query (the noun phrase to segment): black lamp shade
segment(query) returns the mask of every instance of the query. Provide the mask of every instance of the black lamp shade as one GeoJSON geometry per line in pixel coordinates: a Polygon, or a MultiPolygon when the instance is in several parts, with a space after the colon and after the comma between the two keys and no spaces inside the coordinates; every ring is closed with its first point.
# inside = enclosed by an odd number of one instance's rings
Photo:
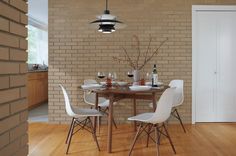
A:
{"type": "Polygon", "coordinates": [[[99,27],[98,31],[104,33],[111,33],[115,31],[115,29],[114,24],[100,24],[99,27]]]}

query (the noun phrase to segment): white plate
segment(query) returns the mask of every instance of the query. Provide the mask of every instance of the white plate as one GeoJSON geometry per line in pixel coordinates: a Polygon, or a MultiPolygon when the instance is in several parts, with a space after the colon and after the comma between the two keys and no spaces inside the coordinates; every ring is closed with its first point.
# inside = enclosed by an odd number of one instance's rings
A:
{"type": "MultiPolygon", "coordinates": [[[[106,82],[104,81],[99,83],[102,85],[106,85],[106,82]]],[[[116,84],[118,82],[112,81],[112,85],[116,84]]]]}
{"type": "Polygon", "coordinates": [[[125,86],[129,83],[127,82],[125,82],[119,81],[116,83],[121,86],[125,86]]]}
{"type": "Polygon", "coordinates": [[[151,89],[151,86],[140,86],[136,85],[138,86],[132,86],[128,87],[131,89],[129,90],[138,91],[146,91],[151,89]]]}
{"type": "MultiPolygon", "coordinates": [[[[152,85],[152,82],[145,82],[145,85],[150,86],[152,85]]],[[[162,82],[158,82],[158,86],[160,86],[164,84],[162,82]]]]}
{"type": "Polygon", "coordinates": [[[85,85],[80,86],[84,89],[92,89],[101,88],[103,86],[100,84],[89,84],[85,85]]]}

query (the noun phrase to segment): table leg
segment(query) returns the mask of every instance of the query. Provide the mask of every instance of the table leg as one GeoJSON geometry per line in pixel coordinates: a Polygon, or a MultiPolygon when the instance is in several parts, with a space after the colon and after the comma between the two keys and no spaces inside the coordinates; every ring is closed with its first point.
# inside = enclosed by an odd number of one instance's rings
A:
{"type": "Polygon", "coordinates": [[[109,98],[110,104],[109,102],[109,107],[108,122],[108,138],[107,149],[108,153],[111,153],[112,151],[112,129],[113,125],[112,127],[113,117],[113,105],[114,97],[112,94],[109,98]]]}
{"type": "MultiPolygon", "coordinates": [[[[98,109],[98,93],[96,93],[95,96],[95,109],[99,110],[98,109]]],[[[95,116],[93,120],[93,126],[95,130],[95,135],[96,133],[96,127],[97,121],[97,117],[95,116]]]]}
{"type": "Polygon", "coordinates": [[[156,109],[156,95],[154,91],[152,94],[152,98],[153,108],[154,113],[156,109]]]}
{"type": "MultiPolygon", "coordinates": [[[[134,96],[133,103],[133,115],[136,116],[136,98],[134,96]]],[[[137,125],[135,124],[137,124],[135,120],[134,123],[134,131],[137,131],[137,125]]]]}

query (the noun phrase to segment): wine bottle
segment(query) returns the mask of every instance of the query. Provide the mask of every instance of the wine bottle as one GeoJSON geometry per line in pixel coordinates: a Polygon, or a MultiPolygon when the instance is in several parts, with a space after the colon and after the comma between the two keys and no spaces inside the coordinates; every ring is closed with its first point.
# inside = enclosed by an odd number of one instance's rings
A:
{"type": "Polygon", "coordinates": [[[152,75],[152,87],[158,87],[158,77],[156,64],[154,64],[152,75]]]}

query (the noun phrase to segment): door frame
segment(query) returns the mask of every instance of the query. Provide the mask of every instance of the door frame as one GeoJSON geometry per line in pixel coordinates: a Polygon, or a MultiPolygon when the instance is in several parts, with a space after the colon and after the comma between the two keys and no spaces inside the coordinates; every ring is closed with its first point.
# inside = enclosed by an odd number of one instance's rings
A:
{"type": "Polygon", "coordinates": [[[196,45],[197,41],[197,12],[206,11],[236,11],[236,6],[234,5],[193,5],[192,8],[192,124],[195,124],[196,122],[196,80],[197,72],[196,74],[197,68],[197,43],[196,45]]]}

